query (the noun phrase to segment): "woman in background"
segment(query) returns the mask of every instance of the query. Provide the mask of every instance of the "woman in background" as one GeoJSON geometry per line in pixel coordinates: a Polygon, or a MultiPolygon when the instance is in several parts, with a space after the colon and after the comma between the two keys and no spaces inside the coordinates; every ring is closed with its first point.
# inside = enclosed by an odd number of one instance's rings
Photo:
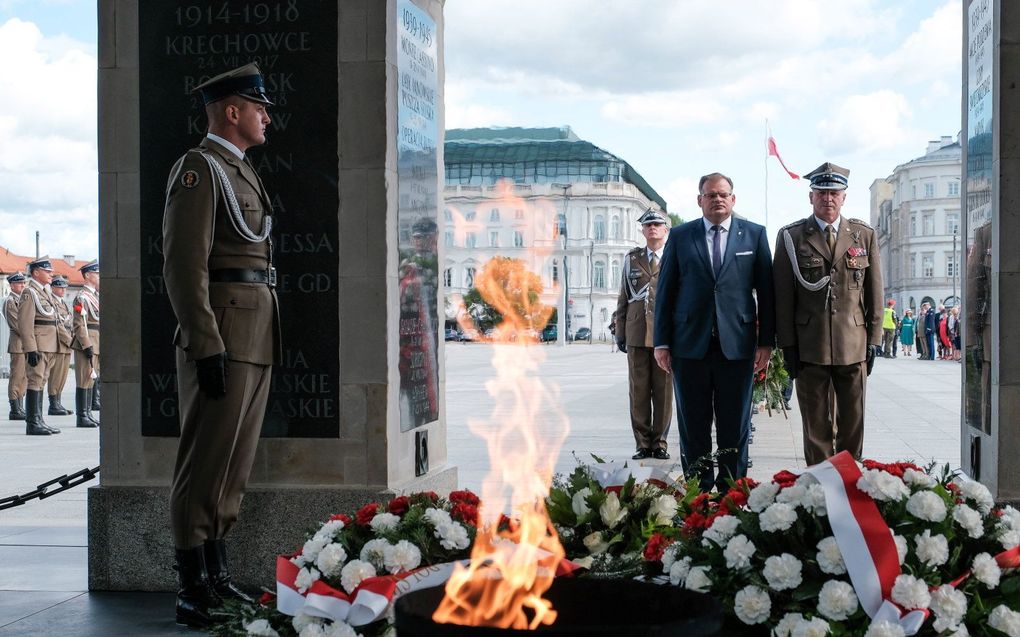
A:
{"type": "Polygon", "coordinates": [[[915,337],[915,322],[913,318],[912,311],[908,308],[905,313],[900,325],[900,342],[903,348],[903,354],[907,357],[912,355],[911,349],[914,343],[915,337]]]}

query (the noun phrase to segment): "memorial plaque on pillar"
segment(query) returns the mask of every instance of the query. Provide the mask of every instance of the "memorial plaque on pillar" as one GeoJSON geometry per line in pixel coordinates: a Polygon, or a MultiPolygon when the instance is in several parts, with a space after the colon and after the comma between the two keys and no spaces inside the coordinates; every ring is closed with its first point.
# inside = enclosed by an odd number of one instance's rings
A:
{"type": "Polygon", "coordinates": [[[284,349],[284,362],[273,370],[273,382],[262,435],[278,437],[337,437],[339,404],[338,213],[337,91],[338,61],[336,31],[339,3],[334,1],[286,0],[259,3],[234,0],[205,3],[162,0],[139,3],[140,164],[142,320],[141,338],[142,382],[142,434],[150,436],[176,436],[179,431],[172,336],[176,323],[162,280],[161,228],[168,172],[178,157],[199,144],[207,129],[202,100],[190,90],[209,77],[250,62],[258,62],[265,78],[267,94],[274,103],[265,146],[250,149],[248,156],[262,178],[273,201],[273,242],[284,349]]]}
{"type": "Polygon", "coordinates": [[[437,420],[439,416],[438,340],[441,323],[438,312],[438,294],[437,213],[439,198],[438,187],[438,59],[435,21],[408,0],[398,0],[397,7],[398,134],[398,222],[400,325],[399,334],[400,412],[401,430],[406,431],[437,420]]]}

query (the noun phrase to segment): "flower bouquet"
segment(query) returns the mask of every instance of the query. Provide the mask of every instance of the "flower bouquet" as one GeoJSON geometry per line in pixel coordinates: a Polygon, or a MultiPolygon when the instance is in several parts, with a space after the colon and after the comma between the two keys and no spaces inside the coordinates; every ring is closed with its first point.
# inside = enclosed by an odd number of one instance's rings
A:
{"type": "Polygon", "coordinates": [[[908,635],[979,635],[1020,637],[1020,510],[996,506],[985,486],[952,474],[947,468],[937,473],[909,463],[883,464],[866,460],[860,468],[845,452],[798,475],[784,470],[762,485],[744,479],[726,493],[698,496],[686,514],[679,539],[663,550],[662,571],[672,584],[715,594],[722,601],[734,626],[757,627],[778,636],[837,636],[896,637],[908,635]]]}
{"type": "Polygon", "coordinates": [[[448,575],[453,563],[467,558],[476,532],[479,498],[471,491],[453,491],[447,499],[430,492],[396,497],[384,504],[370,502],[352,516],[333,515],[308,537],[302,548],[292,555],[280,556],[277,561],[277,596],[266,594],[257,608],[240,605],[228,605],[221,614],[224,621],[213,628],[213,634],[222,636],[297,637],[368,637],[385,634],[391,628],[387,613],[395,594],[439,583],[448,575]]]}
{"type": "Polygon", "coordinates": [[[770,359],[765,369],[755,373],[752,388],[752,404],[764,403],[770,417],[773,409],[782,410],[784,417],[788,417],[783,394],[784,390],[791,382],[785,366],[782,351],[778,347],[772,351],[770,359]]]}

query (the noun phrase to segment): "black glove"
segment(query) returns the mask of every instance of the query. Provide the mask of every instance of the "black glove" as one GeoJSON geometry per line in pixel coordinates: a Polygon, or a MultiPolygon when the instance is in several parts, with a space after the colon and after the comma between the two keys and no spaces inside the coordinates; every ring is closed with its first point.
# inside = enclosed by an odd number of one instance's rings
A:
{"type": "Polygon", "coordinates": [[[34,367],[40,362],[40,356],[38,352],[32,351],[34,352],[28,352],[26,355],[29,366],[34,367]]]}
{"type": "Polygon", "coordinates": [[[228,375],[227,360],[227,352],[222,352],[196,361],[199,388],[208,398],[220,398],[226,394],[226,379],[228,375]]]}
{"type": "Polygon", "coordinates": [[[94,347],[90,346],[83,349],[82,352],[91,363],[91,361],[94,355],[94,347]]]}
{"type": "Polygon", "coordinates": [[[624,340],[618,339],[617,344],[619,351],[625,353],[627,352],[627,348],[626,343],[624,340]]]}
{"type": "Polygon", "coordinates": [[[783,353],[784,367],[786,368],[789,378],[792,380],[797,378],[800,368],[799,351],[797,347],[787,347],[782,349],[783,353]]]}
{"type": "Polygon", "coordinates": [[[867,375],[870,376],[874,366],[875,360],[877,355],[878,347],[874,345],[868,345],[867,355],[866,359],[867,371],[867,375]]]}

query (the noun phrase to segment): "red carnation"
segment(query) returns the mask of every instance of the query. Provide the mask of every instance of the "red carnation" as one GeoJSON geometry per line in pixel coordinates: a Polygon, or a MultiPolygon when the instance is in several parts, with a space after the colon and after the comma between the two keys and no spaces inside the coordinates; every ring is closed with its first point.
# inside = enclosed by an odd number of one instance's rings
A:
{"type": "Polygon", "coordinates": [[[400,496],[392,499],[387,505],[387,509],[390,513],[401,516],[409,510],[410,506],[410,498],[406,496],[400,496]]]}
{"type": "Polygon", "coordinates": [[[449,500],[453,503],[462,503],[474,506],[478,506],[480,499],[476,494],[468,490],[452,491],[449,496],[449,500]]]}
{"type": "Polygon", "coordinates": [[[276,601],[276,595],[267,591],[263,593],[258,601],[259,605],[266,606],[276,601]]]}
{"type": "Polygon", "coordinates": [[[644,549],[643,556],[646,561],[653,562],[661,562],[665,549],[672,544],[674,540],[658,533],[654,533],[649,540],[644,549]]]}
{"type": "Polygon", "coordinates": [[[478,515],[478,508],[464,502],[456,503],[451,509],[450,514],[452,518],[472,525],[477,525],[478,515]]]}
{"type": "Polygon", "coordinates": [[[701,493],[692,500],[691,505],[692,511],[707,509],[712,496],[708,493],[701,493]]]}
{"type": "Polygon", "coordinates": [[[756,487],[759,483],[752,478],[748,477],[744,477],[737,479],[734,483],[734,488],[739,488],[745,491],[749,491],[756,487]]]}
{"type": "Polygon", "coordinates": [[[684,520],[684,530],[689,533],[690,533],[707,528],[708,524],[708,519],[706,516],[699,513],[689,513],[684,520]]]}
{"type": "Polygon", "coordinates": [[[351,520],[350,516],[343,514],[333,514],[329,519],[329,521],[341,521],[346,526],[350,524],[351,520]]]}
{"type": "Polygon", "coordinates": [[[773,475],[773,481],[781,486],[781,490],[794,485],[799,476],[787,470],[783,470],[773,475]]]}
{"type": "Polygon", "coordinates": [[[367,504],[357,511],[355,518],[358,525],[364,526],[368,525],[378,512],[379,503],[371,503],[367,504]]]}
{"type": "Polygon", "coordinates": [[[439,495],[433,491],[423,491],[413,495],[416,495],[426,499],[432,502],[435,502],[439,500],[439,495]]]}

